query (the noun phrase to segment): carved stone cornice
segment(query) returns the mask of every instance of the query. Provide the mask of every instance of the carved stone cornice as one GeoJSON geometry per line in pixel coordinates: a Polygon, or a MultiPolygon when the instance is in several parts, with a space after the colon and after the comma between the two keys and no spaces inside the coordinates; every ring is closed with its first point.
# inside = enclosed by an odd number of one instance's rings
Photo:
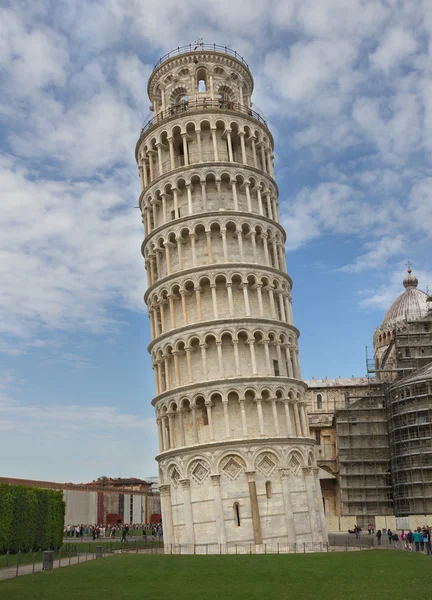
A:
{"type": "Polygon", "coordinates": [[[166,497],[170,496],[171,492],[171,485],[167,484],[164,484],[159,486],[160,496],[162,497],[166,497]]]}

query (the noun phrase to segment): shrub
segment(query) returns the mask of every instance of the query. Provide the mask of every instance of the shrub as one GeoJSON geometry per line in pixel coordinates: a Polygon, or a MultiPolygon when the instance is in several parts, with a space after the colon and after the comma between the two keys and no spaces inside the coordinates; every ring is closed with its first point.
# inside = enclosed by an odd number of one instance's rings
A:
{"type": "Polygon", "coordinates": [[[0,484],[0,552],[16,552],[20,550],[26,552],[31,550],[55,548],[62,546],[65,508],[65,504],[63,500],[63,492],[59,491],[29,487],[4,484],[0,484]]]}

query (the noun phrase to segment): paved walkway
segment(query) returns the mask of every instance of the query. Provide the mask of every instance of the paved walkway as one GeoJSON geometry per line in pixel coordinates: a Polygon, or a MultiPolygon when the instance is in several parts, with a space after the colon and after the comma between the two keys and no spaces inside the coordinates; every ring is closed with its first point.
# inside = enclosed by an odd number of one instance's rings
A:
{"type": "MultiPolygon", "coordinates": [[[[43,562],[36,562],[38,563],[25,564],[19,565],[18,570],[16,565],[12,567],[0,568],[0,581],[3,580],[15,578],[16,576],[27,575],[37,572],[43,571],[43,562]]],[[[55,560],[53,564],[54,569],[60,568],[76,564],[90,561],[96,559],[94,554],[83,555],[79,556],[69,557],[55,560]]]]}
{"type": "MultiPolygon", "coordinates": [[[[38,563],[25,564],[19,565],[18,572],[16,565],[12,567],[0,568],[0,581],[3,580],[15,578],[16,576],[27,575],[42,571],[43,571],[43,562],[36,562],[38,563]]],[[[95,555],[92,553],[87,554],[82,553],[82,555],[54,560],[53,569],[56,569],[90,561],[95,559],[95,555]]],[[[102,559],[124,553],[135,554],[164,554],[164,549],[160,547],[158,548],[147,548],[136,550],[130,548],[123,550],[116,550],[112,553],[103,555],[102,559]]]]}

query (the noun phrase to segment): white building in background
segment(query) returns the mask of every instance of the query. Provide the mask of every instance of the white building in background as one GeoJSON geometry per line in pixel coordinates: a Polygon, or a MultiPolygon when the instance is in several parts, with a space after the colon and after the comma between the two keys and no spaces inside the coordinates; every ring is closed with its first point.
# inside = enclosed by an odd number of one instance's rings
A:
{"type": "Polygon", "coordinates": [[[215,544],[214,552],[227,552],[231,543],[263,544],[315,542],[317,550],[327,537],[313,441],[309,431],[305,400],[306,384],[301,380],[297,341],[299,333],[293,323],[291,299],[292,280],[287,272],[284,248],[286,234],[279,221],[278,190],[273,171],[273,138],[264,118],[252,104],[253,78],[246,63],[234,50],[205,44],[179,49],[161,59],[149,78],[148,91],[154,116],[143,128],[135,150],[142,187],[139,201],[145,233],[142,249],[150,285],[145,295],[153,337],[149,348],[155,374],[156,396],[154,400],[159,437],[159,476],[165,543],[170,544],[215,544]]]}

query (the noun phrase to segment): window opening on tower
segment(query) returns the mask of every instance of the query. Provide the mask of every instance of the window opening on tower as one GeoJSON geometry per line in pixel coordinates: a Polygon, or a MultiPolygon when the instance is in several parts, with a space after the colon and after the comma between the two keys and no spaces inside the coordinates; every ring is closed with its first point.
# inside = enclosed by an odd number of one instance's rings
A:
{"type": "Polygon", "coordinates": [[[208,413],[207,408],[205,405],[202,407],[202,411],[203,425],[208,425],[209,422],[208,417],[208,413]]]}
{"type": "Polygon", "coordinates": [[[265,485],[266,491],[267,500],[272,498],[272,486],[271,481],[267,481],[265,485]]]}
{"type": "Polygon", "coordinates": [[[235,502],[233,506],[234,510],[234,518],[236,526],[239,527],[241,526],[240,516],[239,507],[239,503],[237,502],[235,502]]]}
{"type": "Polygon", "coordinates": [[[279,364],[278,360],[274,359],[273,362],[274,372],[275,376],[280,376],[279,364]]]}
{"type": "Polygon", "coordinates": [[[197,72],[197,86],[198,92],[206,92],[207,90],[207,73],[205,69],[199,69],[197,72]]]}
{"type": "Polygon", "coordinates": [[[320,394],[318,394],[316,399],[317,405],[317,409],[322,409],[322,395],[320,394]]]}

